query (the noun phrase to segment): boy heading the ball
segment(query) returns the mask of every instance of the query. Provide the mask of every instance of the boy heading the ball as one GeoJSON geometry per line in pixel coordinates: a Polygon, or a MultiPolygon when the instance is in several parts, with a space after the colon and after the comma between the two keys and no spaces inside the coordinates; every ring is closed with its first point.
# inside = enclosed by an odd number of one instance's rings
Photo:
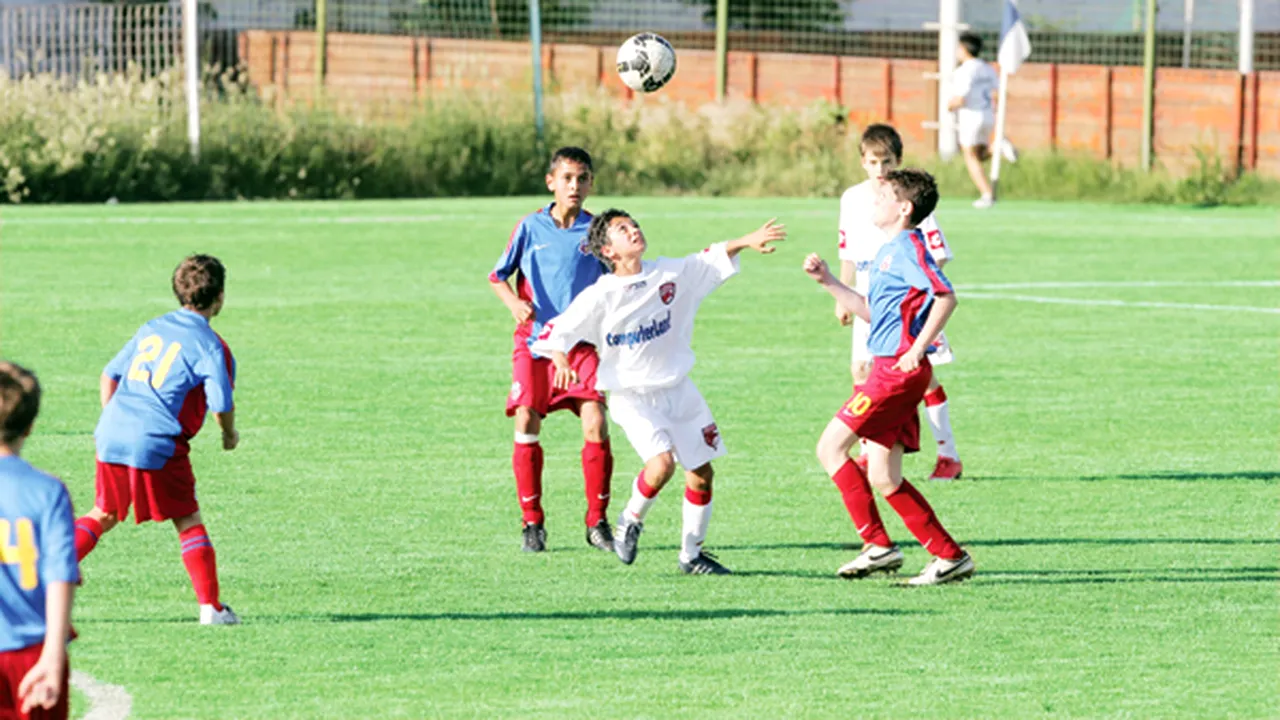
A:
{"type": "Polygon", "coordinates": [[[621,426],[645,465],[633,484],[631,497],[617,524],[614,539],[615,552],[623,563],[633,563],[643,523],[659,492],[674,474],[676,462],[684,468],[686,483],[679,568],[686,574],[729,574],[729,570],[702,549],[711,514],[713,471],[711,461],[725,454],[724,444],[710,409],[688,375],[696,361],[691,346],[695,315],[703,299],[739,270],[738,254],[747,247],[766,254],[775,251],[770,244],[785,239],[785,228],[771,220],[755,232],[679,259],[642,260],[648,242],[637,223],[624,211],[611,209],[592,220],[588,239],[590,250],[613,270],[575,298],[566,311],[545,325],[533,348],[551,356],[556,368],[555,385],[560,388],[574,387],[582,381],[569,353],[578,343],[588,342],[601,349],[599,367],[592,381],[597,390],[610,392],[610,416],[621,426]]]}
{"type": "Polygon", "coordinates": [[[584,342],[568,350],[569,361],[582,381],[566,388],[552,387],[555,370],[550,359],[531,350],[530,346],[548,320],[564,311],[578,294],[606,273],[606,268],[586,247],[586,233],[593,216],[582,207],[592,188],[593,170],[590,154],[578,147],[563,147],[554,152],[545,181],[555,200],[519,221],[511,235],[506,248],[489,277],[490,286],[515,319],[512,383],[506,406],[507,417],[514,417],[513,467],[523,520],[523,551],[538,552],[545,550],[546,536],[542,498],[543,451],[539,439],[542,419],[553,411],[569,409],[581,418],[584,442],[581,455],[587,509],[585,518],[587,543],[601,550],[612,551],[612,532],[607,519],[613,461],[604,409],[605,397],[594,386],[598,358],[596,348],[584,342]],[[514,275],[515,289],[508,282],[514,275]]]}
{"type": "Polygon", "coordinates": [[[897,170],[887,173],[875,197],[874,224],[894,239],[880,248],[871,269],[869,296],[864,296],[837,280],[817,253],[806,258],[803,269],[842,304],[870,324],[868,347],[873,357],[871,373],[829,423],[817,445],[817,457],[840,490],[845,505],[864,544],[863,553],[837,571],[842,577],[857,578],[880,572],[896,571],[903,563],[903,552],[890,540],[877,509],[871,486],[879,490],[924,548],[936,557],[909,584],[928,585],[958,581],[973,575],[974,561],[949,535],[924,497],[902,475],[902,455],[919,450],[919,420],[916,408],[928,388],[932,372],[927,351],[958,304],[950,284],[927,249],[927,239],[917,226],[933,212],[939,196],[931,175],[920,170],[897,170]],[[868,462],[866,472],[850,458],[849,449],[861,437],[868,462]]]}
{"type": "MultiPolygon", "coordinates": [[[[873,223],[876,194],[884,183],[886,174],[900,166],[903,150],[901,136],[890,125],[874,124],[867,127],[860,140],[861,164],[869,179],[847,189],[840,199],[839,238],[840,279],[865,297],[870,291],[870,270],[879,250],[893,239],[873,223]]],[[[947,395],[936,376],[931,378],[924,400],[926,413],[939,453],[930,480],[960,479],[963,469],[956,446],[950,419],[947,395]]],[[[868,349],[869,325],[837,301],[835,311],[840,324],[853,326],[852,373],[855,386],[865,381],[870,371],[873,358],[868,349]]],[[[929,253],[941,269],[952,259],[952,251],[934,215],[930,214],[918,225],[929,253]]],[[[929,350],[930,361],[935,366],[952,362],[953,356],[944,332],[940,334],[929,350]]],[[[860,457],[858,461],[865,467],[865,459],[860,457]]]]}
{"type": "Polygon", "coordinates": [[[236,364],[228,345],[210,326],[211,319],[219,314],[225,302],[225,268],[217,258],[205,254],[186,257],[172,273],[172,290],[182,307],[145,323],[104,368],[100,381],[100,397],[103,408],[95,433],[97,454],[95,506],[76,522],[76,551],[81,561],[94,549],[103,535],[128,516],[132,505],[135,522],[171,520],[180,537],[182,558],[200,606],[199,619],[202,625],[239,624],[237,614],[220,602],[215,552],[201,517],[189,455],[191,441],[202,428],[207,413],[212,413],[222,432],[222,449],[230,451],[238,446],[233,397],[236,364]]]}
{"type": "Polygon", "coordinates": [[[10,362],[0,361],[0,718],[64,719],[69,715],[67,644],[71,638],[70,616],[74,587],[81,580],[75,551],[72,507],[66,487],[58,480],[38,470],[19,457],[39,410],[41,388],[32,372],[10,362]]]}

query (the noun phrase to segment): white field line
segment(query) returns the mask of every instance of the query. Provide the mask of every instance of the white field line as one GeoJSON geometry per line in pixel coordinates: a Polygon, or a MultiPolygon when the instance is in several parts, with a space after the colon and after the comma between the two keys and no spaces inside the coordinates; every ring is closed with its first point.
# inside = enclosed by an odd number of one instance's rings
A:
{"type": "MultiPolygon", "coordinates": [[[[333,225],[392,224],[421,224],[456,221],[506,220],[515,223],[528,212],[517,212],[506,218],[497,213],[458,213],[373,215],[363,216],[329,216],[301,215],[290,217],[266,216],[217,217],[139,216],[112,217],[108,216],[59,217],[0,217],[0,228],[8,225],[212,225],[333,225]]],[[[700,218],[766,218],[768,214],[757,211],[744,211],[728,212],[707,210],[675,212],[645,212],[642,218],[673,219],[700,218]]],[[[809,217],[832,215],[829,211],[809,210],[787,212],[788,216],[805,216],[809,217]]]]}
{"type": "Polygon", "coordinates": [[[89,699],[90,707],[84,716],[84,720],[122,720],[130,715],[132,706],[132,698],[123,687],[101,682],[84,672],[72,670],[70,680],[71,685],[84,694],[89,699]]]}
{"type": "Polygon", "coordinates": [[[1280,281],[1259,280],[1261,281],[1110,281],[1046,282],[990,283],[965,284],[957,288],[962,291],[975,290],[1051,289],[1058,288],[1070,289],[1081,288],[1165,288],[1188,287],[1280,287],[1280,281]]]}
{"type": "Polygon", "coordinates": [[[1067,298],[995,293],[967,292],[961,288],[957,297],[964,299],[973,299],[1024,302],[1042,304],[1056,304],[1115,307],[1138,307],[1142,308],[1257,313],[1280,315],[1280,308],[1270,308],[1254,306],[1219,305],[1188,303],[1067,298]]]}

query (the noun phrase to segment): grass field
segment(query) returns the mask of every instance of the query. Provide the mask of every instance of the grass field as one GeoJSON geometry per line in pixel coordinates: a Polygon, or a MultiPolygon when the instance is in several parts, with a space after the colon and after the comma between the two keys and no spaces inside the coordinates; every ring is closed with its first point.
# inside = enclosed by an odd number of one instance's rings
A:
{"type": "MultiPolygon", "coordinates": [[[[572,415],[554,415],[544,426],[549,547],[545,555],[522,555],[504,398],[509,388],[510,318],[484,281],[514,222],[541,198],[455,201],[6,208],[0,216],[0,352],[39,371],[47,399],[26,456],[65,479],[80,512],[91,506],[98,372],[141,322],[172,308],[168,274],[186,252],[214,252],[229,265],[228,305],[215,324],[237,354],[240,450],[223,454],[212,431],[197,439],[194,459],[206,522],[218,552],[224,599],[246,620],[239,628],[201,628],[172,527],[121,525],[85,562],[86,583],[77,596],[73,667],[129,691],[135,718],[430,717],[904,717],[1274,717],[1280,707],[1280,380],[1280,249],[1275,211],[1015,203],[982,214],[957,200],[939,211],[958,258],[948,270],[962,300],[948,331],[959,359],[939,372],[949,394],[966,480],[929,485],[930,451],[909,457],[908,472],[978,563],[978,576],[961,586],[905,590],[887,579],[841,582],[833,570],[855,554],[856,533],[811,448],[847,392],[848,334],[835,324],[829,299],[798,268],[809,250],[834,257],[835,200],[626,199],[659,254],[678,255],[753,228],[773,214],[788,222],[792,238],[773,256],[744,255],[742,272],[701,306],[693,377],[713,408],[731,454],[717,463],[716,504],[708,544],[737,575],[687,578],[676,571],[680,492],[669,487],[650,516],[634,567],[584,545],[578,427],[572,415]]],[[[615,427],[615,497],[621,499],[640,462],[615,427]]],[[[891,534],[906,546],[910,573],[927,557],[882,502],[891,534]]]]}

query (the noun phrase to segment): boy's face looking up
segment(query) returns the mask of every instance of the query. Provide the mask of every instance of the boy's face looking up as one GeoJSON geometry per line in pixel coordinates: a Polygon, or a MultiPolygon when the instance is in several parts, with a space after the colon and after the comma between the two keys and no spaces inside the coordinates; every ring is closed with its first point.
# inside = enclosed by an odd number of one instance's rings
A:
{"type": "Polygon", "coordinates": [[[646,239],[642,231],[631,217],[617,217],[610,222],[607,232],[608,244],[603,246],[601,250],[602,254],[616,265],[621,262],[625,264],[629,261],[636,260],[643,256],[647,246],[646,239]]]}
{"type": "Polygon", "coordinates": [[[581,208],[592,188],[593,177],[591,170],[581,163],[561,157],[551,172],[546,175],[547,188],[554,194],[557,206],[569,211],[577,211],[581,208]]]}
{"type": "Polygon", "coordinates": [[[890,153],[875,149],[869,148],[862,152],[861,163],[869,178],[879,184],[883,183],[885,175],[898,167],[900,160],[890,153]]]}

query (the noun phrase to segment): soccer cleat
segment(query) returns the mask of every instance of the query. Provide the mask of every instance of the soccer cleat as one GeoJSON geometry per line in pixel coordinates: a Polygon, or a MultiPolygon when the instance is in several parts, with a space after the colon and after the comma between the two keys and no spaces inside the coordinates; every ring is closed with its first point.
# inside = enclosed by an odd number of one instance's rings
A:
{"type": "Polygon", "coordinates": [[[704,551],[698,556],[688,562],[680,561],[678,566],[682,572],[689,575],[700,575],[704,574],[723,575],[733,574],[728,568],[722,565],[714,555],[704,551]]]}
{"type": "Polygon", "coordinates": [[[913,586],[936,585],[962,581],[971,577],[975,570],[975,565],[969,553],[964,553],[961,557],[953,560],[934,558],[919,575],[909,580],[907,584],[913,586]]]}
{"type": "Polygon", "coordinates": [[[586,529],[586,542],[591,546],[602,551],[609,552],[614,552],[613,529],[607,520],[602,518],[597,524],[586,529]]]}
{"type": "Polygon", "coordinates": [[[939,455],[934,469],[928,480],[933,481],[944,481],[957,480],[962,477],[962,463],[957,459],[939,455]]]}
{"type": "Polygon", "coordinates": [[[525,552],[544,552],[546,543],[546,532],[543,526],[537,523],[526,523],[523,528],[522,533],[523,542],[522,549],[525,552]]]}
{"type": "Polygon", "coordinates": [[[628,565],[634,562],[637,552],[638,539],[643,529],[643,523],[626,521],[625,516],[619,520],[614,533],[613,548],[621,562],[628,565]]]}
{"type": "Polygon", "coordinates": [[[240,619],[229,606],[223,605],[222,609],[218,610],[211,604],[202,604],[200,607],[200,625],[236,625],[240,624],[240,619]]]}
{"type": "Polygon", "coordinates": [[[840,567],[837,571],[837,576],[848,579],[856,579],[866,577],[877,572],[892,573],[900,569],[904,562],[904,555],[898,546],[884,547],[867,543],[861,553],[852,561],[840,567]]]}
{"type": "Polygon", "coordinates": [[[972,203],[972,206],[977,209],[988,209],[993,207],[995,201],[991,196],[985,195],[972,203]]]}
{"type": "Polygon", "coordinates": [[[1017,163],[1019,158],[1018,152],[1015,146],[1006,138],[1002,140],[1000,148],[1001,153],[1005,160],[1011,163],[1017,163]]]}

